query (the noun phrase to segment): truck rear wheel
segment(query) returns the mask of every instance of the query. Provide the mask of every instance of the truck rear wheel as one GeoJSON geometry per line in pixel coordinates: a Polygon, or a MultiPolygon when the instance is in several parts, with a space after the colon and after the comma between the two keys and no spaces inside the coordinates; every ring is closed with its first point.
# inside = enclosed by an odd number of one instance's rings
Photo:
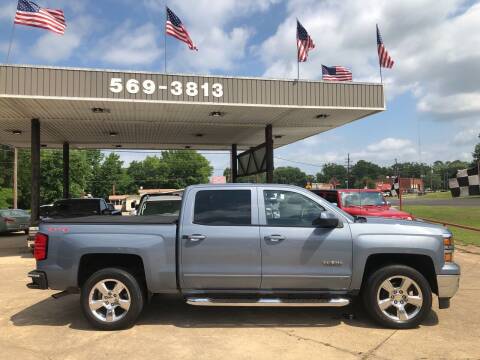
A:
{"type": "Polygon", "coordinates": [[[127,271],[117,268],[106,268],[96,272],[88,278],[82,287],[81,292],[81,303],[83,312],[88,321],[97,329],[106,330],[116,330],[128,328],[134,325],[144,306],[144,293],[139,283],[135,277],[127,271]]]}
{"type": "Polygon", "coordinates": [[[416,270],[410,267],[402,265],[391,265],[379,269],[369,276],[366,282],[366,286],[363,290],[363,298],[366,309],[374,320],[387,327],[401,329],[412,328],[416,326],[430,313],[432,304],[432,294],[430,286],[428,282],[424,276],[416,270]]]}

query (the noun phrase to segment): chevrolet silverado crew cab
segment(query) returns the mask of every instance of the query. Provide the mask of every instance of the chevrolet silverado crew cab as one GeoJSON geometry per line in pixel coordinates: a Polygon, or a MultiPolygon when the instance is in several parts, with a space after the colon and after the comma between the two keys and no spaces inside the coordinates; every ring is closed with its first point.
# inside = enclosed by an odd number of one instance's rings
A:
{"type": "Polygon", "coordinates": [[[438,296],[440,308],[447,308],[458,288],[460,269],[453,261],[453,241],[451,232],[443,227],[422,222],[370,217],[353,217],[306,189],[285,185],[226,184],[189,186],[185,191],[179,216],[156,215],[131,217],[103,216],[47,220],[41,224],[35,245],[36,270],[28,273],[32,280],[29,288],[62,290],[66,293],[80,292],[81,307],[85,316],[96,328],[109,330],[125,328],[134,324],[150,294],[160,293],[181,294],[188,304],[212,306],[301,306],[305,307],[344,306],[361,297],[369,314],[382,325],[394,328],[410,328],[420,323],[432,309],[432,292],[438,296]]]}

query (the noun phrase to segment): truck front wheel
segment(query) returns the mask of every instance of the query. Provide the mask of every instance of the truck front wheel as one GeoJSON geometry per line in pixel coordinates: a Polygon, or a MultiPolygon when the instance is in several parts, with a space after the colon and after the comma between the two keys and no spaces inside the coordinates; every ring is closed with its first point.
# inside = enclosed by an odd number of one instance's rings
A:
{"type": "Polygon", "coordinates": [[[83,285],[81,291],[81,302],[83,313],[88,320],[95,328],[103,330],[116,330],[128,328],[134,325],[143,308],[144,302],[144,293],[139,283],[135,277],[127,271],[117,268],[106,268],[93,273],[83,285]]]}
{"type": "Polygon", "coordinates": [[[366,279],[366,285],[363,291],[363,298],[366,309],[374,320],[387,327],[399,329],[411,328],[416,326],[430,313],[432,304],[432,292],[429,284],[425,277],[416,270],[410,267],[402,265],[390,265],[377,270],[366,279]]]}

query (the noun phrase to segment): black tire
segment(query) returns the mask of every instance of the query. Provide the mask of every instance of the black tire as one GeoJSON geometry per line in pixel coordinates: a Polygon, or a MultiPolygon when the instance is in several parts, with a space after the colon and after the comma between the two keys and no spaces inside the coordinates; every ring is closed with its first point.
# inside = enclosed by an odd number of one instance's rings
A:
{"type": "MultiPolygon", "coordinates": [[[[145,300],[144,296],[144,292],[140,283],[130,272],[117,268],[106,268],[93,273],[82,286],[80,299],[83,312],[88,321],[96,328],[100,330],[119,330],[132,327],[135,323],[143,309],[145,300]],[[123,291],[123,296],[131,301],[127,311],[122,308],[118,308],[121,312],[119,319],[109,322],[102,320],[94,315],[89,305],[89,297],[93,287],[100,282],[107,279],[111,279],[119,281],[124,285],[127,291],[123,291]]],[[[103,310],[107,309],[103,307],[97,311],[101,315],[103,310]]],[[[106,283],[110,286],[110,282],[106,283]]],[[[112,282],[113,286],[116,283],[112,282]]]]}
{"type": "MultiPolygon", "coordinates": [[[[365,308],[371,317],[377,322],[385,327],[399,329],[404,329],[413,328],[419,325],[431,311],[432,303],[432,293],[430,285],[426,278],[416,270],[408,266],[402,265],[390,265],[381,268],[372,273],[366,280],[362,292],[363,300],[365,308]],[[393,290],[396,291],[395,297],[397,305],[393,305],[387,309],[384,310],[392,316],[388,316],[381,310],[377,298],[377,294],[383,298],[387,297],[385,300],[389,299],[385,290],[379,290],[381,285],[388,279],[392,279],[393,283],[402,279],[399,277],[405,277],[414,281],[421,291],[422,302],[421,306],[415,306],[408,303],[409,295],[403,293],[399,295],[399,290],[393,290]],[[395,306],[400,306],[400,302],[402,295],[407,295],[407,300],[404,304],[404,308],[407,312],[411,310],[411,318],[400,320],[399,312],[395,306]],[[391,318],[396,316],[398,319],[391,318]]],[[[415,295],[415,284],[410,289],[411,295],[415,295]]],[[[392,305],[394,299],[391,299],[392,305]]]]}

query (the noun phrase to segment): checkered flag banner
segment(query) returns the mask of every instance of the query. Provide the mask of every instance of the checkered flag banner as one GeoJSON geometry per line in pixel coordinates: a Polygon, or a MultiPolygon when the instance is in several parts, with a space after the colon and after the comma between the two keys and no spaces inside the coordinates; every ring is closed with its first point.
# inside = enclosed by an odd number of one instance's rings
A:
{"type": "Polygon", "coordinates": [[[467,169],[458,170],[455,178],[449,179],[449,186],[452,196],[452,197],[480,195],[479,167],[474,167],[473,168],[467,169]]]}
{"type": "Polygon", "coordinates": [[[399,190],[400,186],[399,181],[399,176],[395,177],[391,187],[391,196],[395,196],[399,197],[400,193],[399,190]]]}

